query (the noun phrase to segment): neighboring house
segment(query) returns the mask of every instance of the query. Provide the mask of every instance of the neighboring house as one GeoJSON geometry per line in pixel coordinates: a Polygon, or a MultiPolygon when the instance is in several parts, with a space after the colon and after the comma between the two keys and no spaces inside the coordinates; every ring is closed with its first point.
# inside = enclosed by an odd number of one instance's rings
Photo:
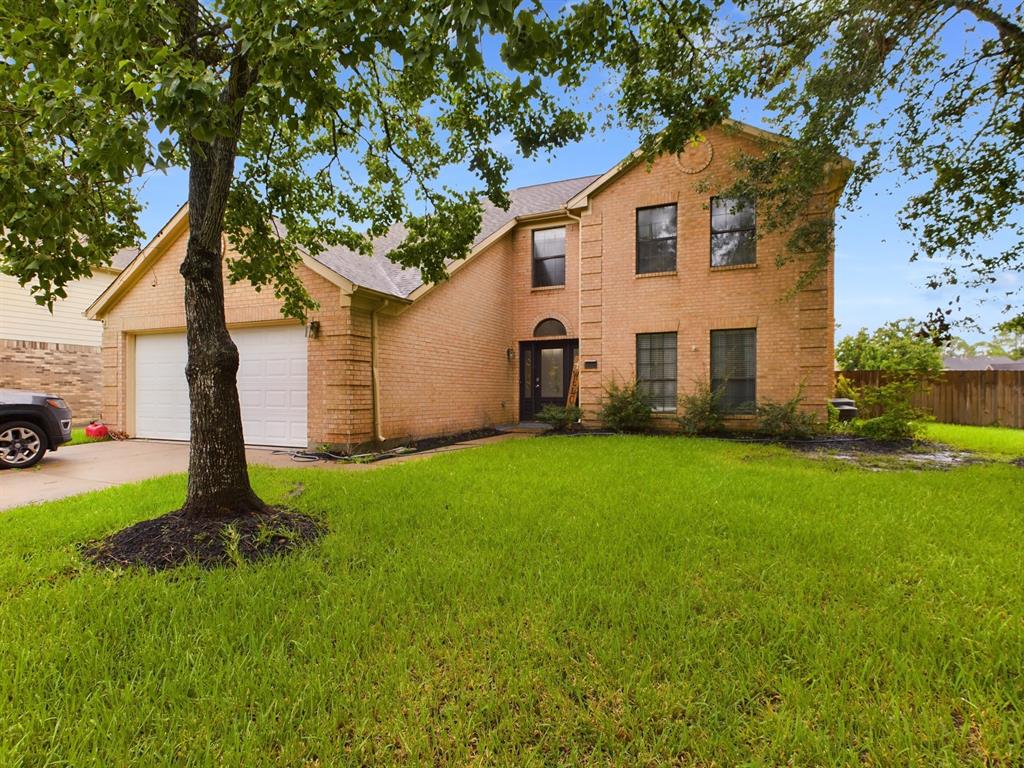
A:
{"type": "Polygon", "coordinates": [[[110,267],[97,269],[91,277],[74,280],[66,287],[67,297],[54,303],[53,312],[37,303],[29,289],[21,286],[13,276],[0,273],[0,387],[32,390],[61,394],[71,406],[77,424],[100,417],[102,384],[101,359],[102,323],[87,318],[84,312],[108,286],[139,251],[135,248],[121,250],[115,254],[110,267]]]}
{"type": "Polygon", "coordinates": [[[1024,371],[1024,360],[1015,360],[1007,356],[944,356],[943,361],[944,370],[955,371],[992,371],[997,370],[1024,371]]]}
{"type": "MultiPolygon", "coordinates": [[[[488,206],[470,256],[449,265],[450,280],[424,285],[417,271],[403,269],[386,258],[404,234],[398,226],[366,257],[338,248],[304,259],[296,271],[320,306],[304,326],[282,318],[272,291],[256,292],[247,282],[225,286],[226,318],[241,355],[238,382],[246,441],[252,444],[353,446],[459,432],[478,427],[531,419],[546,404],[565,404],[575,358],[581,359],[579,403],[592,424],[610,381],[637,378],[654,397],[659,424],[673,427],[677,397],[702,379],[725,387],[734,426],[750,425],[754,402],[791,399],[803,387],[805,405],[823,415],[833,384],[833,275],[831,253],[826,271],[791,297],[800,265],[775,266],[787,236],[776,232],[757,239],[754,207],[712,197],[735,173],[729,161],[766,134],[743,125],[710,130],[707,142],[652,164],[625,161],[606,173],[513,190],[508,212],[488,206]]],[[[182,279],[178,271],[187,243],[188,211],[183,208],[92,306],[88,316],[104,321],[104,419],[139,437],[187,439],[189,429],[182,279]]],[[[831,217],[847,166],[837,163],[834,185],[815,202],[816,213],[831,217]]]]}

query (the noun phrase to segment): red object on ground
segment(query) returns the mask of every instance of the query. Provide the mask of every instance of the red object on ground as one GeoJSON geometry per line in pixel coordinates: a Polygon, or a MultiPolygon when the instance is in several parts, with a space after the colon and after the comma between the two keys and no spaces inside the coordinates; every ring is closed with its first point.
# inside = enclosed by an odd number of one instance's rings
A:
{"type": "Polygon", "coordinates": [[[92,422],[86,426],[85,431],[86,436],[95,438],[98,437],[105,437],[108,435],[109,431],[107,426],[98,422],[92,422]]]}

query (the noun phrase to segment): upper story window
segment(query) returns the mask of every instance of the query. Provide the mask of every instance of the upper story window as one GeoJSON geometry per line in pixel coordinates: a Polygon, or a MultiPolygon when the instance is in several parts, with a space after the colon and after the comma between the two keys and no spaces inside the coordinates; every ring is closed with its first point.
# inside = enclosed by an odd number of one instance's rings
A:
{"type": "Polygon", "coordinates": [[[559,227],[532,231],[532,287],[564,286],[565,282],[565,227],[559,227]]]}
{"type": "Polygon", "coordinates": [[[711,199],[711,267],[733,266],[756,263],[756,235],[755,206],[752,200],[744,198],[732,198],[716,197],[711,199]]]}
{"type": "Polygon", "coordinates": [[[725,413],[754,413],[756,405],[756,329],[747,329],[711,330],[711,386],[714,391],[721,391],[720,406],[725,413]]]}
{"type": "Polygon", "coordinates": [[[675,411],[677,406],[677,334],[673,332],[658,333],[638,334],[636,338],[637,374],[637,382],[640,389],[647,394],[651,401],[652,411],[667,412],[675,411]]]}
{"type": "Polygon", "coordinates": [[[677,204],[670,204],[655,207],[639,208],[636,212],[636,273],[641,274],[676,271],[677,229],[677,204]]]}

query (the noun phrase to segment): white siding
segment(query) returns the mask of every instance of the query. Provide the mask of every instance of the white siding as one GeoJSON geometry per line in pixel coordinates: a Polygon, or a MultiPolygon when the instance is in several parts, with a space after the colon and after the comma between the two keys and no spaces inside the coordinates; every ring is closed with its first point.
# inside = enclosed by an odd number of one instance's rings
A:
{"type": "Polygon", "coordinates": [[[74,281],[67,288],[68,298],[55,302],[52,315],[47,308],[36,304],[28,288],[19,286],[16,279],[8,275],[0,274],[0,338],[93,346],[101,346],[102,322],[88,320],[84,315],[84,311],[114,279],[115,274],[100,272],[89,278],[74,281]]]}

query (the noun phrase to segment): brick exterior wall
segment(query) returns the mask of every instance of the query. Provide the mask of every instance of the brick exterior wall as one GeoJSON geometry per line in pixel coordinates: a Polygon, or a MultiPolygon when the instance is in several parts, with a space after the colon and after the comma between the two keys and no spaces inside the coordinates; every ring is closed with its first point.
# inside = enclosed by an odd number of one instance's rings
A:
{"type": "MultiPolygon", "coordinates": [[[[381,434],[387,442],[456,432],[519,420],[518,342],[532,339],[535,324],[551,316],[565,324],[568,338],[579,338],[581,360],[597,362],[597,370],[582,370],[580,401],[587,421],[594,423],[608,381],[635,377],[636,333],[677,332],[677,376],[679,393],[710,377],[710,334],[713,329],[757,328],[757,400],[788,400],[803,386],[806,407],[822,414],[833,383],[833,274],[831,253],[827,272],[788,300],[800,269],[798,263],[776,268],[775,259],[784,252],[786,234],[777,232],[757,241],[757,265],[719,269],[710,268],[710,197],[727,185],[734,172],[729,161],[740,150],[754,148],[749,136],[716,129],[708,134],[714,150],[711,164],[699,174],[686,174],[672,156],[627,170],[592,197],[588,208],[573,215],[523,222],[485,251],[461,265],[446,282],[427,290],[410,305],[361,291],[349,292],[302,266],[299,273],[322,309],[310,318],[321,323],[320,337],[308,341],[308,431],[310,443],[350,448],[374,441],[374,316],[381,434]],[[667,203],[677,203],[677,269],[669,274],[635,275],[636,208],[667,203]],[[566,226],[566,285],[555,289],[532,289],[532,229],[566,226]]],[[[178,270],[187,242],[182,232],[103,319],[103,417],[114,427],[130,430],[129,373],[133,334],[184,328],[183,282],[178,270]]],[[[228,325],[282,323],[276,298],[240,283],[225,286],[228,325]]],[[[656,416],[662,427],[672,428],[676,423],[671,414],[656,416]]],[[[829,193],[818,204],[830,212],[836,197],[829,193]]],[[[730,426],[751,426],[751,417],[737,417],[730,426]]]]}
{"type": "MultiPolygon", "coordinates": [[[[833,376],[833,273],[831,253],[827,272],[792,299],[785,296],[795,286],[800,267],[797,263],[777,269],[774,259],[785,252],[786,233],[772,233],[757,242],[757,265],[725,268],[710,267],[710,198],[731,181],[735,172],[729,162],[741,150],[753,150],[749,137],[717,129],[707,134],[714,148],[712,163],[700,174],[685,174],[673,157],[662,157],[649,168],[641,163],[622,174],[591,199],[591,205],[582,217],[583,240],[580,293],[580,353],[582,361],[597,361],[598,369],[581,371],[581,402],[587,421],[594,422],[608,381],[632,379],[635,375],[636,333],[677,332],[677,377],[679,394],[691,390],[696,380],[710,380],[710,334],[713,329],[757,328],[757,400],[789,400],[804,386],[805,407],[824,416],[833,376]],[[636,208],[670,203],[677,204],[677,269],[669,274],[636,276],[636,208]]],[[[656,419],[665,429],[675,426],[673,415],[657,415],[656,419]]],[[[735,429],[750,425],[751,417],[738,417],[729,421],[735,429]]]]}
{"type": "Polygon", "coordinates": [[[448,434],[515,421],[518,416],[515,386],[517,359],[508,360],[507,349],[514,348],[513,316],[512,253],[507,237],[453,273],[447,282],[436,287],[398,316],[378,316],[378,364],[383,437],[390,440],[448,434]]]}
{"type": "Polygon", "coordinates": [[[99,418],[101,413],[101,347],[47,342],[1,339],[0,344],[0,388],[20,389],[60,395],[70,404],[76,427],[99,418]]]}

